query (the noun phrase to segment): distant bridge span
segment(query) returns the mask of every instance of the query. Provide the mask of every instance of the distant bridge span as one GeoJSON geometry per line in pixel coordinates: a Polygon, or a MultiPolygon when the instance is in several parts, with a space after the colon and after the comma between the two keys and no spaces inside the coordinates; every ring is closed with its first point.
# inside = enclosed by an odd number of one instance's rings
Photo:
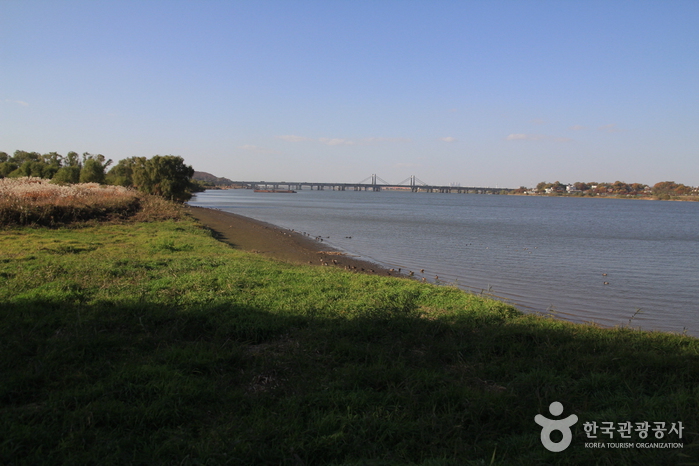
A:
{"type": "Polygon", "coordinates": [[[406,191],[415,192],[462,193],[488,194],[513,192],[514,188],[472,187],[429,185],[412,176],[398,184],[390,184],[376,175],[372,176],[358,183],[337,183],[270,181],[235,181],[234,184],[250,189],[272,189],[301,190],[305,189],[316,190],[359,191],[372,191],[376,192],[384,190],[406,191]]]}

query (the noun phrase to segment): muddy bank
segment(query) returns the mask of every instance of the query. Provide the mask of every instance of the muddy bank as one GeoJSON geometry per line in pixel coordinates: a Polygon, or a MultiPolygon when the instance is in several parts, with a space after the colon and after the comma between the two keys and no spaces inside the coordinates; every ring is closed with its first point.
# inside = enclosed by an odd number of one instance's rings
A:
{"type": "Polygon", "coordinates": [[[384,268],[372,262],[363,260],[343,253],[327,245],[320,241],[300,233],[288,230],[263,222],[232,213],[218,210],[199,207],[187,206],[187,213],[211,230],[216,238],[231,245],[236,248],[286,262],[300,264],[334,267],[365,273],[381,275],[400,275],[395,271],[384,268]]]}

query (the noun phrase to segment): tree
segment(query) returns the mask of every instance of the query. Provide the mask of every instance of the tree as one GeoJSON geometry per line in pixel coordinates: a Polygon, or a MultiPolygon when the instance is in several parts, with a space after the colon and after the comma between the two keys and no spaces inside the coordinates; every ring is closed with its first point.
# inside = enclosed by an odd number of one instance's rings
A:
{"type": "Polygon", "coordinates": [[[623,182],[619,181],[615,181],[611,186],[613,191],[612,192],[616,194],[625,194],[629,193],[630,189],[629,185],[623,182]]]}
{"type": "Polygon", "coordinates": [[[573,185],[576,190],[583,191],[583,192],[588,190],[590,189],[590,185],[586,183],[582,182],[575,182],[573,185]]]}
{"type": "Polygon", "coordinates": [[[12,161],[20,165],[21,165],[28,161],[31,162],[41,162],[41,155],[37,152],[29,152],[18,150],[13,153],[12,161]]]}
{"type": "Polygon", "coordinates": [[[79,156],[76,152],[72,151],[68,152],[64,161],[64,166],[75,167],[81,167],[81,164],[79,156]]]}
{"type": "Polygon", "coordinates": [[[134,157],[120,160],[107,174],[105,180],[107,184],[127,187],[134,186],[133,177],[133,173],[137,158],[134,157]]]}
{"type": "Polygon", "coordinates": [[[156,155],[150,159],[141,158],[134,158],[132,173],[133,183],[140,191],[161,196],[168,199],[180,202],[184,202],[190,199],[192,195],[192,184],[191,179],[195,171],[191,166],[185,165],[182,157],[169,155],[163,156],[156,155]]]}
{"type": "Polygon", "coordinates": [[[92,182],[97,183],[105,183],[105,170],[112,162],[112,160],[105,161],[105,157],[101,154],[93,155],[86,152],[83,155],[82,169],[80,170],[79,181],[82,183],[88,183],[92,182]]]}
{"type": "Polygon", "coordinates": [[[544,181],[537,183],[536,190],[537,192],[542,193],[549,187],[551,186],[551,184],[544,181]]]}
{"type": "Polygon", "coordinates": [[[632,183],[630,186],[630,194],[638,195],[644,193],[647,187],[648,186],[640,183],[632,183]]]}
{"type": "Polygon", "coordinates": [[[558,181],[556,181],[550,186],[555,193],[565,193],[566,191],[566,185],[565,185],[558,181]]]}
{"type": "Polygon", "coordinates": [[[57,184],[74,184],[79,183],[81,171],[80,167],[76,166],[64,166],[57,170],[51,181],[51,182],[57,184]]]}
{"type": "Polygon", "coordinates": [[[675,183],[674,181],[665,181],[657,183],[653,186],[652,191],[653,195],[660,196],[675,196],[687,194],[690,194],[692,190],[691,188],[682,184],[675,183]]]}
{"type": "Polygon", "coordinates": [[[18,165],[16,163],[9,161],[4,162],[0,163],[0,177],[6,177],[11,173],[18,169],[18,165]]]}

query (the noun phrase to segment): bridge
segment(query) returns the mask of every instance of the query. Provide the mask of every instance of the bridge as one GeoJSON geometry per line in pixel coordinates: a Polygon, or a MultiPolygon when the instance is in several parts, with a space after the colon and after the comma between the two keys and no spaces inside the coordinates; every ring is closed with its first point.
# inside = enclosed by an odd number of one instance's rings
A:
{"type": "Polygon", "coordinates": [[[324,183],[320,182],[254,181],[234,181],[235,185],[242,186],[249,189],[300,190],[306,189],[315,190],[358,191],[371,191],[378,192],[383,190],[437,193],[482,194],[512,193],[513,188],[471,187],[463,187],[459,185],[442,186],[438,185],[430,185],[421,181],[417,177],[412,176],[396,184],[387,182],[375,174],[371,176],[357,183],[324,183]]]}

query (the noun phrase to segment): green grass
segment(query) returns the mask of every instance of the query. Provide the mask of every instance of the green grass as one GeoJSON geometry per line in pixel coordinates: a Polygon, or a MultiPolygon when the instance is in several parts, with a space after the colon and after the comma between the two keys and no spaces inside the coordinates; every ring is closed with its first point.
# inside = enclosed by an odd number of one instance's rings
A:
{"type": "Polygon", "coordinates": [[[0,230],[0,464],[307,464],[423,464],[687,464],[699,462],[697,443],[699,400],[699,340],[685,336],[578,325],[520,313],[505,304],[446,287],[312,267],[292,266],[238,251],[214,240],[208,232],[189,219],[123,224],[101,224],[59,229],[23,228],[0,230]],[[681,449],[585,449],[584,422],[684,422],[681,449]],[[555,400],[564,404],[565,414],[578,414],[572,445],[562,453],[549,453],[541,444],[535,414],[548,414],[548,405],[555,400]]]}

